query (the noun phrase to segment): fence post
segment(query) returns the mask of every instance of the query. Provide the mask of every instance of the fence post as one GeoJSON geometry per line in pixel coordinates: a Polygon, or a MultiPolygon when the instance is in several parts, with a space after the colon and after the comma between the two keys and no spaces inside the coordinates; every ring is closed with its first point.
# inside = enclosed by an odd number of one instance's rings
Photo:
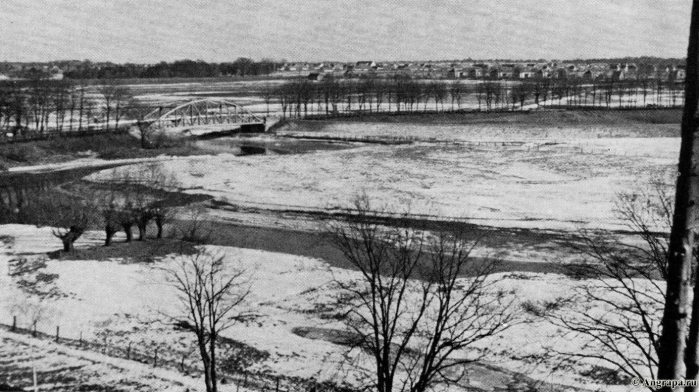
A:
{"type": "Polygon", "coordinates": [[[55,341],[58,342],[59,340],[59,326],[56,326],[56,334],[55,341]]]}
{"type": "Polygon", "coordinates": [[[183,354],[181,362],[181,371],[184,372],[184,368],[185,354],[183,354]]]}
{"type": "Polygon", "coordinates": [[[158,351],[158,347],[156,347],[154,355],[154,362],[153,366],[156,367],[157,367],[157,363],[158,355],[157,357],[158,351]]]}
{"type": "Polygon", "coordinates": [[[36,337],[36,322],[33,323],[33,327],[32,336],[35,337],[36,337]]]}
{"type": "Polygon", "coordinates": [[[130,360],[131,347],[132,343],[133,342],[129,342],[127,349],[127,360],[130,360]]]}
{"type": "Polygon", "coordinates": [[[275,392],[279,392],[279,383],[280,381],[278,376],[276,379],[276,385],[275,392]]]}
{"type": "Polygon", "coordinates": [[[243,387],[247,387],[248,376],[247,371],[244,375],[244,380],[243,387]]]}
{"type": "Polygon", "coordinates": [[[16,316],[13,316],[13,321],[11,330],[13,333],[16,329],[16,316]]]}
{"type": "Polygon", "coordinates": [[[79,346],[82,346],[82,335],[83,335],[82,331],[80,331],[79,344],[79,346]]]}

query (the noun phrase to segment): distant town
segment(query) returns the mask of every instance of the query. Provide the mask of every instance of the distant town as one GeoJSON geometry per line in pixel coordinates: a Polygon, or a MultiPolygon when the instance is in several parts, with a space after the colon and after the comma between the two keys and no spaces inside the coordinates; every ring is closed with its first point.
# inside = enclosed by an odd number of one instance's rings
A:
{"type": "Polygon", "coordinates": [[[0,80],[33,79],[54,79],[159,78],[224,77],[248,77],[255,76],[289,78],[307,78],[311,80],[321,80],[328,77],[339,78],[352,78],[375,77],[380,78],[407,77],[415,79],[477,79],[500,80],[551,79],[612,80],[630,80],[647,79],[682,82],[685,78],[685,60],[650,58],[639,58],[586,61],[582,60],[569,61],[543,60],[523,62],[511,61],[470,61],[380,62],[369,60],[350,62],[293,62],[269,60],[256,61],[246,58],[239,58],[233,62],[211,63],[201,61],[183,60],[153,64],[142,64],[81,61],[77,60],[36,63],[16,62],[0,62],[0,80]]]}

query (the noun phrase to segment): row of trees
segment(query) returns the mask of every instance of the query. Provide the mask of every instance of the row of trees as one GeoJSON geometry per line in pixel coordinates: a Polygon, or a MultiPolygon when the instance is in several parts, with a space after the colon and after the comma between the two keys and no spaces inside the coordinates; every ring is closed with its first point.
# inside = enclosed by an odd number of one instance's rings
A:
{"type": "Polygon", "coordinates": [[[128,243],[134,239],[132,230],[135,226],[138,231],[138,240],[146,240],[148,226],[153,222],[157,229],[156,238],[163,238],[165,225],[172,216],[170,193],[178,188],[178,184],[173,175],[164,171],[160,164],[154,163],[138,167],[112,170],[107,177],[91,187],[79,190],[80,195],[46,184],[35,184],[30,179],[25,181],[19,179],[12,188],[5,189],[5,193],[11,196],[2,198],[14,203],[7,208],[3,207],[0,213],[14,216],[3,216],[3,221],[14,221],[52,227],[54,236],[61,240],[64,252],[71,252],[74,248],[74,244],[86,230],[101,227],[105,230],[105,246],[110,246],[116,233],[123,230],[128,243]]]}
{"type": "Polygon", "coordinates": [[[98,127],[106,129],[118,129],[120,120],[137,106],[129,89],[113,80],[99,85],[91,85],[83,81],[33,79],[24,81],[0,81],[0,129],[6,132],[10,131],[15,135],[20,134],[24,131],[47,132],[80,131],[98,127]]]}
{"type": "MultiPolygon", "coordinates": [[[[391,79],[368,78],[357,81],[349,81],[326,78],[318,82],[301,79],[295,79],[274,87],[266,86],[257,92],[265,100],[268,116],[272,105],[280,109],[282,117],[298,117],[310,115],[333,115],[342,113],[453,111],[476,107],[480,110],[518,110],[531,103],[535,107],[560,106],[571,107],[646,107],[650,105],[673,107],[682,103],[683,97],[680,84],[647,79],[623,81],[584,82],[580,79],[566,80],[539,79],[521,82],[487,81],[467,84],[462,81],[421,81],[403,77],[391,79]]],[[[33,80],[0,82],[0,131],[11,132],[16,136],[24,131],[47,132],[80,131],[90,129],[117,129],[124,118],[140,120],[151,108],[138,103],[128,87],[113,79],[92,85],[82,81],[34,79],[33,80]]]]}
{"type": "Polygon", "coordinates": [[[672,82],[665,82],[649,79],[621,81],[610,80],[585,82],[581,79],[538,79],[521,82],[510,82],[488,81],[467,84],[459,80],[451,81],[421,81],[408,78],[381,79],[367,78],[356,81],[344,81],[327,77],[318,82],[306,80],[294,80],[273,88],[267,88],[261,93],[268,107],[272,103],[279,103],[283,117],[297,117],[312,114],[329,114],[357,112],[402,112],[460,110],[468,102],[472,108],[475,101],[479,110],[502,110],[522,108],[527,104],[534,104],[540,107],[550,106],[583,107],[619,107],[676,106],[682,102],[682,85],[672,82]]]}
{"type": "Polygon", "coordinates": [[[80,64],[65,72],[64,77],[77,80],[84,79],[109,79],[118,78],[123,79],[146,78],[198,78],[224,76],[248,76],[269,75],[281,67],[282,63],[269,59],[263,59],[258,61],[248,58],[241,57],[232,62],[212,63],[199,60],[180,60],[172,62],[162,62],[150,65],[129,63],[123,64],[97,64],[87,61],[80,64]]]}

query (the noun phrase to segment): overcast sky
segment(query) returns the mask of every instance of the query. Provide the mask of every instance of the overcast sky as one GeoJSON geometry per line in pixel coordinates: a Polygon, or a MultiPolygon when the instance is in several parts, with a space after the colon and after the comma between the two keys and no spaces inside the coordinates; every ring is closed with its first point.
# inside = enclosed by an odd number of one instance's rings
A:
{"type": "Polygon", "coordinates": [[[103,61],[149,63],[187,58],[221,62],[243,57],[314,61],[321,60],[355,61],[360,60],[427,60],[472,58],[557,59],[633,56],[685,57],[691,4],[689,0],[340,0],[0,0],[0,61],[44,61],[62,59],[87,59],[103,61]]]}

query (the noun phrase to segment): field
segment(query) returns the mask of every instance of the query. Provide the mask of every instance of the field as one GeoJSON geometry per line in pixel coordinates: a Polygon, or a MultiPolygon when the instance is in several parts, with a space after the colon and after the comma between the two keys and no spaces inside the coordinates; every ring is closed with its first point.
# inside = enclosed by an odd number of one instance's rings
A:
{"type": "Polygon", "coordinates": [[[166,162],[166,169],[175,174],[188,192],[209,194],[219,200],[236,206],[280,210],[334,211],[348,207],[355,196],[364,192],[378,205],[398,213],[408,206],[411,214],[456,219],[493,226],[575,230],[584,227],[621,227],[614,215],[615,196],[624,190],[637,191],[654,179],[666,180],[676,159],[679,143],[676,125],[577,126],[561,128],[548,126],[538,127],[511,125],[421,125],[397,123],[336,122],[293,123],[278,130],[276,135],[284,137],[313,137],[350,141],[412,142],[394,145],[356,143],[356,148],[301,154],[258,156],[252,159],[222,155],[166,162]]]}
{"type": "MultiPolygon", "coordinates": [[[[570,243],[581,228],[608,229],[621,234],[628,228],[615,211],[619,193],[645,191],[654,181],[669,189],[679,146],[677,112],[656,111],[622,112],[589,111],[460,116],[380,116],[370,119],[288,122],[271,134],[200,142],[211,155],[150,157],[178,179],[183,192],[214,197],[198,204],[205,207],[204,218],[218,225],[208,250],[224,256],[227,265],[242,267],[251,274],[251,294],[243,311],[249,316],[225,332],[222,345],[226,391],[275,389],[305,391],[309,380],[354,386],[362,384],[360,369],[371,364],[364,358],[355,370],[346,369],[343,325],[339,320],[339,285],[355,281],[359,276],[324,248],[317,233],[332,215],[345,212],[357,195],[366,194],[385,217],[408,211],[414,219],[437,222],[456,221],[484,229],[488,234],[474,256],[502,258],[509,267],[490,276],[494,287],[519,311],[520,323],[458,355],[467,356],[489,351],[487,358],[462,368],[467,376],[454,390],[526,390],[532,386],[544,391],[626,391],[630,381],[604,361],[572,361],[564,353],[594,349],[539,313],[539,307],[562,301],[591,286],[591,281],[573,278],[561,268],[565,262],[578,262],[581,256],[571,250],[570,243]],[[266,149],[266,155],[234,156],[232,147],[244,144],[266,149]]],[[[0,276],[0,322],[0,383],[29,387],[34,359],[42,388],[88,388],[98,385],[106,391],[124,390],[121,379],[134,383],[127,390],[192,390],[202,383],[192,335],[173,326],[184,315],[161,271],[179,259],[172,244],[151,239],[142,244],[124,244],[120,233],[111,252],[101,247],[103,233],[90,231],[78,241],[79,255],[52,260],[46,254],[60,247],[49,228],[5,224],[0,227],[0,270],[13,273],[0,276]],[[31,338],[31,317],[40,309],[39,338],[31,338]],[[22,334],[9,332],[15,316],[18,327],[30,330],[22,334]],[[51,342],[57,326],[61,328],[59,343],[51,342]],[[141,360],[126,360],[127,346],[130,354],[141,360]]],[[[87,183],[105,181],[116,171],[132,171],[144,162],[123,160],[120,167],[102,170],[83,178],[87,183]]],[[[572,302],[560,311],[566,318],[605,308],[605,304],[572,302]]],[[[23,168],[33,170],[104,164],[99,160],[80,161],[23,168]]],[[[634,280],[634,284],[651,292],[652,281],[634,280]]],[[[188,220],[188,212],[182,210],[177,219],[188,220]]]]}
{"type": "MultiPolygon", "coordinates": [[[[0,319],[7,325],[12,315],[17,316],[17,326],[28,327],[30,305],[37,299],[17,287],[21,280],[35,280],[42,274],[53,276],[52,280],[39,285],[40,292],[53,294],[40,302],[44,313],[36,328],[51,337],[58,325],[62,340],[93,342],[100,352],[106,346],[108,355],[94,355],[2,331],[3,347],[18,347],[30,357],[41,358],[36,364],[44,387],[56,380],[58,370],[68,367],[81,370],[71,374],[82,383],[110,385],[109,379],[115,377],[138,384],[145,376],[151,388],[156,388],[153,379],[175,391],[192,382],[176,373],[181,357],[186,367],[196,369],[196,354],[191,351],[191,337],[162,319],[163,313],[182,318],[182,310],[163,278],[161,269],[174,262],[172,256],[153,263],[133,263],[118,259],[100,260],[48,260],[43,252],[54,249],[50,230],[21,226],[4,226],[0,232],[4,242],[0,268],[13,271],[17,257],[44,265],[30,273],[3,278],[3,304],[23,304],[25,311],[15,311],[9,306],[0,311],[0,319]],[[160,369],[114,358],[116,351],[124,351],[127,346],[149,358],[159,349],[160,369]]],[[[257,357],[245,369],[252,375],[266,375],[269,384],[279,376],[290,389],[300,388],[292,379],[314,377],[321,382],[340,378],[353,385],[353,374],[338,374],[345,350],[332,336],[343,327],[335,318],[338,309],[334,298],[338,294],[335,281],[352,281],[357,273],[329,267],[322,261],[283,254],[236,248],[208,248],[224,256],[231,266],[242,266],[253,275],[252,294],[244,312],[251,316],[224,333],[239,347],[253,347],[247,357],[257,357]]],[[[524,314],[522,324],[472,349],[476,352],[487,348],[491,354],[488,361],[469,365],[470,375],[467,386],[491,389],[496,386],[518,383],[556,390],[555,383],[574,385],[582,390],[592,389],[601,382],[582,375],[587,368],[557,370],[561,357],[546,355],[548,347],[576,352],[581,348],[575,340],[566,339],[554,325],[532,314],[524,314]]],[[[557,299],[584,283],[556,274],[517,273],[493,275],[492,279],[518,307],[525,301],[536,303],[557,299]]],[[[9,376],[0,382],[28,384],[26,373],[15,367],[3,367],[9,376]]],[[[93,245],[99,233],[91,233],[79,246],[83,248],[93,245]]],[[[617,386],[606,390],[624,390],[617,386]]],[[[3,355],[13,357],[5,350],[3,355]]]]}

